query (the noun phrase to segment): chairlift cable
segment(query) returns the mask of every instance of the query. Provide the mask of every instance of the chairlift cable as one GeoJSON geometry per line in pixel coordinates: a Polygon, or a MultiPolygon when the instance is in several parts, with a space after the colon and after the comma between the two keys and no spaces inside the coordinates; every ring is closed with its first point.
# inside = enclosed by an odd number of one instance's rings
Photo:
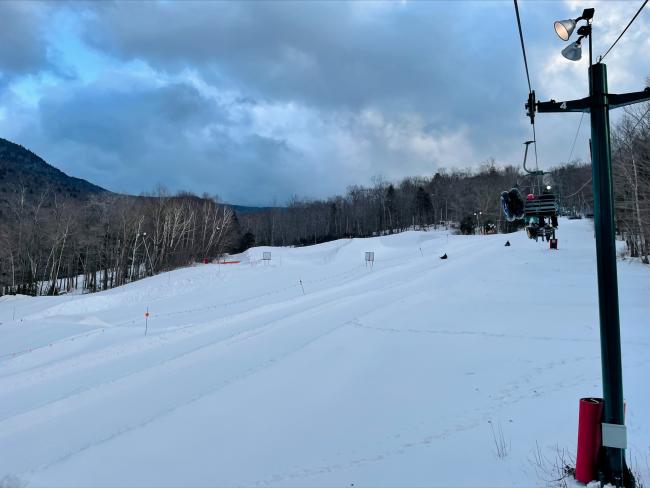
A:
{"type": "MultiPolygon", "coordinates": [[[[565,199],[573,197],[579,193],[593,180],[591,176],[578,190],[571,194],[564,197],[565,199]]],[[[571,157],[578,135],[584,114],[583,111],[576,135],[574,139],[571,151],[569,158],[566,162],[570,162],[571,157]]],[[[650,111],[650,106],[640,118],[638,118],[637,122],[633,127],[631,131],[633,132],[639,124],[645,117],[650,111]]]]}
{"type": "Polygon", "coordinates": [[[628,115],[631,115],[638,119],[636,123],[631,130],[631,132],[634,132],[638,126],[644,119],[648,114],[650,111],[650,103],[644,114],[637,118],[637,117],[633,115],[628,112],[628,115]]]}
{"type": "Polygon", "coordinates": [[[536,133],[535,126],[533,123],[533,140],[535,160],[537,177],[537,193],[540,194],[541,192],[541,181],[542,177],[539,173],[538,156],[537,152],[536,139],[536,133]]]}
{"type": "MultiPolygon", "coordinates": [[[[571,162],[571,159],[580,130],[581,126],[584,116],[584,111],[581,116],[571,148],[568,159],[567,160],[567,164],[571,162]]],[[[578,190],[571,194],[563,197],[565,199],[571,198],[579,193],[592,181],[592,177],[589,178],[578,190]]]]}
{"type": "Polygon", "coordinates": [[[520,39],[522,50],[524,61],[527,80],[528,83],[529,93],[533,91],[532,90],[529,73],[525,48],[520,18],[517,0],[514,0],[514,4],[516,15],[517,20],[520,39]]]}
{"type": "MultiPolygon", "coordinates": [[[[515,9],[517,23],[523,57],[527,81],[529,90],[529,94],[532,94],[532,87],[530,79],[524,40],[523,33],[517,0],[513,0],[515,9]]],[[[536,132],[534,118],[531,122],[533,133],[533,138],[535,161],[535,169],[537,173],[539,170],[538,155],[536,142],[536,132]]],[[[538,194],[541,190],[539,176],[537,178],[538,194]]],[[[534,108],[530,109],[534,111],[534,108]]]]}
{"type": "MultiPolygon", "coordinates": [[[[567,161],[568,164],[570,162],[573,151],[578,135],[584,114],[584,111],[581,116],[580,122],[574,139],[572,147],[571,152],[567,161]]],[[[571,194],[564,197],[565,199],[573,197],[579,193],[593,180],[591,176],[578,190],[571,194]]],[[[650,111],[650,106],[637,122],[631,131],[634,131],[638,125],[643,119],[650,111]]]]}
{"type": "Polygon", "coordinates": [[[605,54],[599,57],[599,62],[601,62],[618,42],[640,13],[646,5],[648,2],[648,0],[645,0],[634,16],[632,18],[625,28],[618,37],[615,41],[605,53],[605,54]]]}
{"type": "Polygon", "coordinates": [[[572,157],[575,146],[580,130],[581,126],[584,116],[584,112],[582,112],[581,116],[575,136],[572,144],[568,159],[567,160],[567,164],[571,162],[571,157],[572,157]]]}
{"type": "Polygon", "coordinates": [[[592,177],[590,177],[577,191],[569,195],[562,197],[565,199],[571,198],[579,193],[592,181],[592,177]]]}

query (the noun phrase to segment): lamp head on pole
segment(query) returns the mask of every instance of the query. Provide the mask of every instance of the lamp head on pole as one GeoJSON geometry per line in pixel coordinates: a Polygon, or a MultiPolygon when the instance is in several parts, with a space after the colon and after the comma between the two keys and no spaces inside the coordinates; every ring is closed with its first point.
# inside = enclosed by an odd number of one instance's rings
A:
{"type": "Polygon", "coordinates": [[[563,41],[567,41],[570,37],[576,27],[577,21],[572,19],[565,20],[559,21],[554,22],[554,28],[556,33],[563,41]]]}
{"type": "Polygon", "coordinates": [[[579,36],[578,40],[562,50],[562,55],[567,59],[574,61],[580,60],[582,56],[581,47],[581,42],[583,38],[591,35],[591,21],[594,15],[595,10],[592,8],[588,9],[585,9],[580,17],[573,19],[562,20],[554,22],[554,29],[559,38],[567,42],[576,28],[578,22],[584,20],[588,23],[580,27],[577,32],[579,36]]]}
{"type": "Polygon", "coordinates": [[[579,61],[582,56],[582,52],[581,45],[582,37],[575,42],[571,44],[562,50],[561,53],[566,59],[573,61],[579,61]]]}

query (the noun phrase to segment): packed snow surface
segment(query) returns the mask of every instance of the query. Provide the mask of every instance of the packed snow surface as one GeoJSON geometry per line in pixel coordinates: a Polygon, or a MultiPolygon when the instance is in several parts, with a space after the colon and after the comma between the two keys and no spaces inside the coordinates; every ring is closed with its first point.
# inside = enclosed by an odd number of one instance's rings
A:
{"type": "MultiPolygon", "coordinates": [[[[560,221],[559,251],[527,239],[525,235],[457,236],[444,231],[412,232],[368,239],[343,240],[302,248],[255,248],[238,257],[240,264],[191,266],[95,295],[0,298],[0,475],[6,485],[59,486],[544,486],[558,474],[552,465],[575,456],[579,397],[602,396],[595,256],[592,221],[560,221]],[[365,251],[375,251],[374,267],[365,266],[365,251]],[[272,251],[271,262],[261,261],[263,251],[272,251]]],[[[650,481],[650,268],[624,259],[618,265],[630,464],[646,481],[650,481]]]]}

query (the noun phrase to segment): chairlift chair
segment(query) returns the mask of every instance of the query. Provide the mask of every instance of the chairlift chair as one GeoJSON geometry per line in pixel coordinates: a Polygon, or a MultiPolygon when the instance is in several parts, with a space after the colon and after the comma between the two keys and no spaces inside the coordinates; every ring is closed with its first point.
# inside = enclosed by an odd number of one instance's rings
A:
{"type": "Polygon", "coordinates": [[[527,234],[529,238],[537,240],[541,238],[547,242],[555,238],[555,231],[558,225],[557,218],[557,203],[555,194],[548,192],[537,196],[530,194],[525,203],[524,210],[527,234]]]}
{"type": "MultiPolygon", "coordinates": [[[[525,201],[516,185],[508,192],[501,192],[501,202],[504,213],[508,221],[524,220],[526,224],[526,230],[528,237],[536,241],[540,238],[548,242],[552,240],[556,249],[557,241],[555,235],[555,231],[558,226],[557,216],[558,208],[556,195],[551,192],[549,186],[540,195],[529,194],[525,201]]],[[[526,141],[523,167],[526,173],[535,176],[543,176],[544,172],[539,170],[529,170],[526,165],[528,146],[535,141],[526,141]]]]}

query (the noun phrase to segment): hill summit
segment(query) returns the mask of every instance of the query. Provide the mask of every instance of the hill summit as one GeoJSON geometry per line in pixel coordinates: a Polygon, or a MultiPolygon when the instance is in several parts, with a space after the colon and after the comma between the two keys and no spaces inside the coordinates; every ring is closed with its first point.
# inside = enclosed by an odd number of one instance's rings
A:
{"type": "Polygon", "coordinates": [[[106,190],[85,180],[69,176],[63,172],[49,164],[36,154],[22,146],[0,137],[0,201],[6,201],[23,190],[27,198],[37,198],[44,190],[49,190],[53,196],[63,196],[81,200],[87,199],[92,195],[108,192],[106,190]]]}

